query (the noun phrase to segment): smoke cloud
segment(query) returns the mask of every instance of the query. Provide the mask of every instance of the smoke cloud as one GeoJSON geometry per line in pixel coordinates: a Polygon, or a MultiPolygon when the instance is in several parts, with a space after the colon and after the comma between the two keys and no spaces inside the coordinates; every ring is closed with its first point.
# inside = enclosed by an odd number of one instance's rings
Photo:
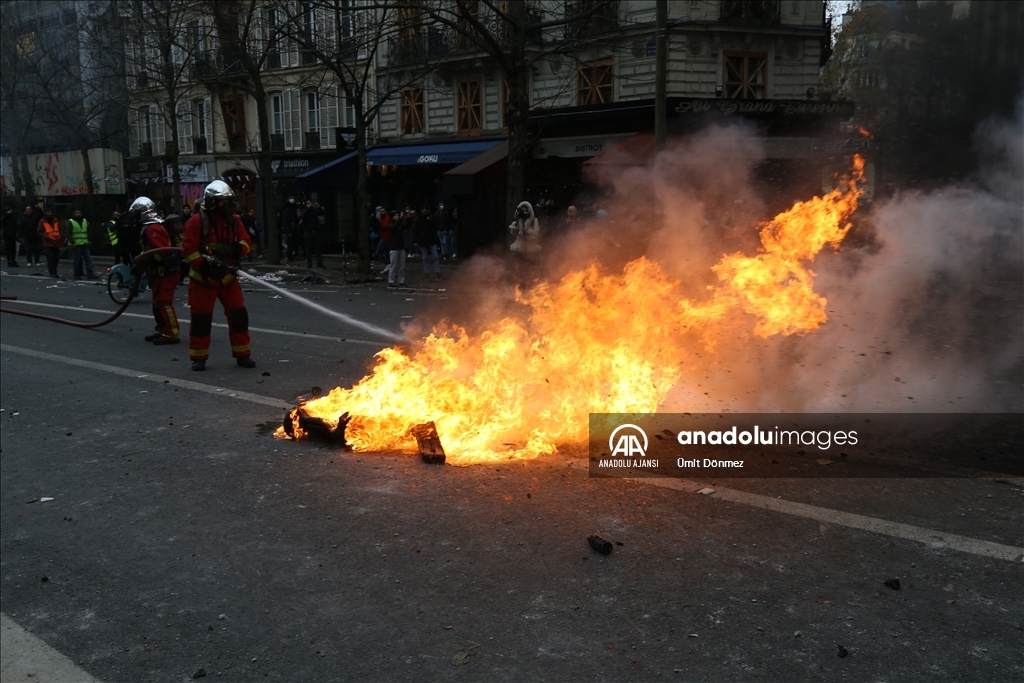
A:
{"type": "MultiPolygon", "coordinates": [[[[828,321],[813,333],[763,338],[753,335],[753,319],[740,318],[710,347],[697,334],[689,341],[684,376],[662,404],[665,411],[914,412],[1024,411],[1022,335],[1024,328],[1024,118],[1020,107],[1014,121],[991,121],[979,129],[975,143],[984,164],[973,178],[932,191],[899,191],[890,198],[860,204],[853,229],[837,252],[826,247],[811,266],[816,291],[827,299],[828,321]]],[[[587,217],[581,226],[567,231],[546,223],[543,255],[534,263],[517,263],[502,254],[476,257],[467,264],[450,290],[459,294],[419,320],[410,332],[415,335],[443,316],[477,334],[501,318],[527,315],[515,292],[539,281],[555,281],[594,262],[611,274],[643,255],[678,283],[678,297],[700,301],[718,280],[712,268],[726,253],[756,254],[760,246],[757,227],[770,217],[755,178],[756,165],[766,157],[760,140],[751,130],[734,126],[713,128],[674,143],[649,166],[615,166],[602,180],[608,191],[591,208],[603,208],[608,215],[587,217]]]]}

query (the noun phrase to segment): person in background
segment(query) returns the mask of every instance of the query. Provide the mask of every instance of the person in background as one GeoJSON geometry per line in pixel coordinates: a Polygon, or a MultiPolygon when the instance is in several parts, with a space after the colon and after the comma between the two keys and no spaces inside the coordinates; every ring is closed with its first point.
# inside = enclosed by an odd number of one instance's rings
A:
{"type": "Polygon", "coordinates": [[[68,222],[70,229],[70,240],[73,257],[73,274],[75,279],[81,279],[85,277],[90,280],[96,279],[91,257],[90,242],[88,233],[89,225],[88,220],[84,218],[81,209],[75,208],[72,218],[68,222]]]}
{"type": "Polygon", "coordinates": [[[390,264],[388,272],[388,288],[405,287],[405,264],[406,260],[405,239],[405,233],[409,227],[410,214],[400,215],[397,211],[392,213],[390,228],[390,241],[389,250],[390,264]]]}
{"type": "Polygon", "coordinates": [[[259,254],[259,257],[262,258],[259,248],[258,232],[258,225],[255,213],[255,208],[248,211],[242,211],[240,215],[240,219],[248,234],[255,248],[246,255],[246,260],[252,262],[254,252],[259,254]]]}
{"type": "Polygon", "coordinates": [[[393,214],[389,214],[384,206],[378,206],[376,212],[379,229],[379,239],[374,254],[383,265],[380,271],[382,274],[389,271],[390,267],[390,256],[391,226],[394,220],[393,214]]]}
{"type": "Polygon", "coordinates": [[[442,199],[438,204],[434,217],[434,223],[436,228],[441,257],[447,259],[451,254],[448,234],[450,218],[449,214],[445,208],[445,203],[442,199]]]}
{"type": "Polygon", "coordinates": [[[316,205],[311,201],[307,201],[301,220],[305,257],[307,268],[313,268],[314,252],[318,268],[324,268],[322,257],[320,234],[321,226],[320,218],[321,214],[316,205]]]}
{"type": "Polygon", "coordinates": [[[39,221],[36,231],[40,238],[46,258],[50,277],[59,278],[58,269],[60,248],[62,244],[60,220],[55,216],[53,208],[47,207],[43,216],[39,221]]]}
{"type": "Polygon", "coordinates": [[[190,267],[188,297],[191,313],[189,353],[193,371],[205,371],[209,351],[213,312],[217,300],[221,300],[228,322],[231,351],[239,367],[255,368],[256,364],[251,358],[248,314],[240,285],[231,267],[238,267],[243,256],[251,250],[251,243],[243,225],[235,213],[234,193],[225,181],[215,180],[206,187],[202,209],[186,223],[182,248],[184,256],[190,267]]]}
{"type": "Polygon", "coordinates": [[[291,262],[294,251],[297,245],[292,244],[292,235],[298,220],[297,208],[294,195],[289,195],[285,204],[280,211],[280,233],[282,241],[282,254],[285,258],[287,262],[291,262]]]}
{"type": "Polygon", "coordinates": [[[17,262],[18,230],[18,219],[13,208],[8,207],[4,213],[2,220],[2,233],[8,267],[21,267],[17,262]]]}
{"type": "Polygon", "coordinates": [[[38,231],[39,224],[43,214],[36,206],[29,204],[25,206],[23,215],[20,220],[19,226],[23,243],[27,267],[39,266],[43,247],[38,231]]]}
{"type": "Polygon", "coordinates": [[[433,278],[439,281],[441,276],[439,252],[439,239],[434,217],[430,213],[429,206],[423,206],[415,224],[415,245],[420,249],[425,279],[429,281],[433,278]],[[430,266],[433,261],[433,276],[430,266]]]}
{"type": "Polygon", "coordinates": [[[130,266],[131,264],[129,255],[123,244],[119,241],[118,232],[118,224],[121,214],[118,210],[113,210],[110,220],[106,221],[103,225],[108,241],[112,249],[114,258],[114,264],[123,263],[130,266]]]}

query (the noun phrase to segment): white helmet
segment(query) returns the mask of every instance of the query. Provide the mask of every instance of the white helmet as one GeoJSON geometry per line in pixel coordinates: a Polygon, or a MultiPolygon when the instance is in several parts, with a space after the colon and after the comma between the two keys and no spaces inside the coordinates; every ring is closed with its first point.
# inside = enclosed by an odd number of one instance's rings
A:
{"type": "Polygon", "coordinates": [[[155,205],[153,201],[147,197],[143,196],[140,196],[133,201],[129,208],[129,212],[136,212],[142,215],[155,211],[155,205]]]}
{"type": "Polygon", "coordinates": [[[156,223],[164,224],[164,219],[155,213],[149,213],[144,215],[141,221],[141,226],[144,227],[156,223]]]}
{"type": "Polygon", "coordinates": [[[207,185],[204,195],[204,207],[208,210],[215,208],[219,199],[232,199],[236,196],[233,191],[227,183],[221,180],[215,180],[207,185]]]}

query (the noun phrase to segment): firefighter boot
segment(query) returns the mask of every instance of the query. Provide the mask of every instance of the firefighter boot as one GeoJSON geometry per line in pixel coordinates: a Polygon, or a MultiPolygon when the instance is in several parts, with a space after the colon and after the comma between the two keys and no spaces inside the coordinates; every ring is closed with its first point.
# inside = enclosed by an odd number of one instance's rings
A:
{"type": "Polygon", "coordinates": [[[196,359],[192,361],[192,371],[205,371],[206,367],[206,359],[196,359]]]}
{"type": "Polygon", "coordinates": [[[248,356],[241,356],[236,358],[237,366],[245,368],[250,369],[256,367],[256,363],[248,356]]]}

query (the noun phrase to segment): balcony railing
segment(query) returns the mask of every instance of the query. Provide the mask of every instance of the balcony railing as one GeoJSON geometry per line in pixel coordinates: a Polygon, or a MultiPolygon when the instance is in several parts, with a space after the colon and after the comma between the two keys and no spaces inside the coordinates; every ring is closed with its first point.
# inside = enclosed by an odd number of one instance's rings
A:
{"type": "Polygon", "coordinates": [[[567,17],[568,21],[565,26],[565,35],[567,39],[579,39],[608,32],[618,27],[618,3],[601,0],[587,0],[567,6],[567,17]]]}
{"type": "MultiPolygon", "coordinates": [[[[464,34],[450,26],[439,25],[429,27],[426,32],[419,32],[405,36],[389,43],[390,62],[391,66],[441,59],[453,54],[465,54],[479,52],[479,48],[474,41],[464,34]]],[[[497,38],[502,45],[510,45],[514,37],[510,32],[508,24],[501,17],[492,16],[482,20],[487,33],[497,38]]],[[[526,43],[540,43],[542,39],[542,31],[538,28],[530,29],[526,37],[526,43]]],[[[539,12],[530,11],[528,24],[539,24],[543,17],[539,12]]]]}
{"type": "Polygon", "coordinates": [[[193,78],[197,80],[208,80],[222,75],[239,73],[243,71],[240,61],[227,55],[222,51],[202,51],[195,54],[192,65],[193,78]]]}
{"type": "Polygon", "coordinates": [[[305,137],[304,139],[305,143],[304,150],[320,150],[320,140],[321,140],[319,131],[311,131],[305,133],[305,137]]]}
{"type": "Polygon", "coordinates": [[[772,26],[781,24],[780,11],[781,2],[777,0],[723,0],[721,4],[721,12],[720,19],[722,23],[756,26],[772,26]]]}
{"type": "Polygon", "coordinates": [[[285,150],[285,143],[284,134],[270,134],[271,151],[280,152],[285,150]]]}

